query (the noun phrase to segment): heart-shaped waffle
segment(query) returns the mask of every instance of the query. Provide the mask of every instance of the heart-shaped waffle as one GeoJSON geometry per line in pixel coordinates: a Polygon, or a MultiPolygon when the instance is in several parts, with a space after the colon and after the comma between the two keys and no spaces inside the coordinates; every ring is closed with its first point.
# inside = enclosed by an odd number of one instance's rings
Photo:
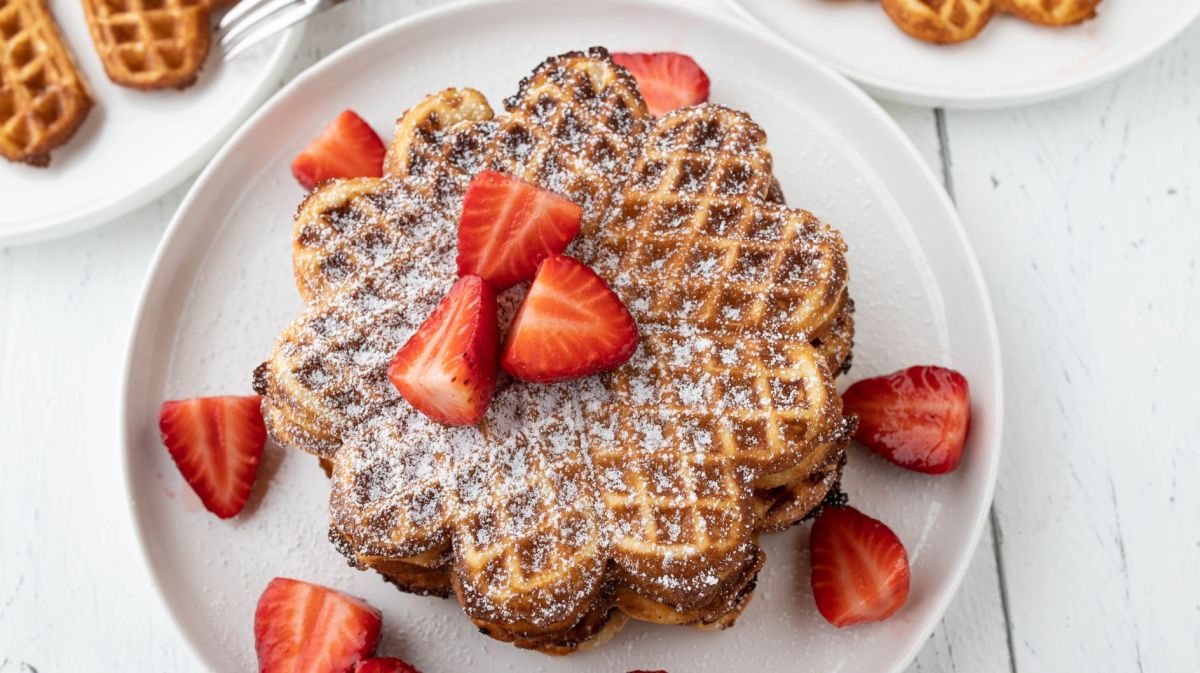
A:
{"type": "MultiPolygon", "coordinates": [[[[654,124],[629,75],[595,50],[550,59],[525,81],[498,120],[476,92],[452,90],[426,100],[402,119],[388,161],[389,179],[339,181],[321,187],[301,206],[296,229],[296,275],[309,306],[279,339],[271,359],[255,373],[269,428],[278,441],[317,453],[331,469],[331,537],[356,564],[377,569],[406,589],[455,594],[471,619],[492,636],[545,651],[563,652],[616,630],[626,615],[658,622],[728,625],[744,606],[762,559],[756,532],[792,523],[813,508],[837,479],[848,432],[833,381],[849,352],[851,323],[842,238],[808,213],[769,202],[773,180],[763,132],[745,115],[713,105],[679,111],[654,124]],[[584,227],[573,252],[607,278],[638,320],[642,342],[632,361],[609,375],[551,386],[503,380],[481,426],[449,429],[408,407],[385,378],[387,361],[427,315],[454,279],[457,208],[469,177],[484,167],[508,171],[564,194],[585,206],[584,227]]],[[[500,298],[510,313],[522,290],[514,289],[500,298]]]]}
{"type": "Polygon", "coordinates": [[[1060,26],[1076,24],[1095,16],[1095,9],[1101,0],[882,0],[883,7],[895,23],[909,35],[925,41],[937,43],[955,43],[973,38],[983,29],[994,14],[1009,13],[1035,23],[1050,26],[1060,26]]]}

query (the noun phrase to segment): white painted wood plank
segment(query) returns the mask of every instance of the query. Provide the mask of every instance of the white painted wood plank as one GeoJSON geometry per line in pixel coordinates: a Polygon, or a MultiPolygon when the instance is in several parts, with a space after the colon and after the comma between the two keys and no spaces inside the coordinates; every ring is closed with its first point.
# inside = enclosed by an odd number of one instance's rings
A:
{"type": "Polygon", "coordinates": [[[186,670],[192,665],[142,570],[123,493],[117,432],[119,385],[128,326],[149,257],[167,217],[180,197],[178,192],[117,224],[67,240],[0,251],[0,450],[4,451],[4,469],[0,471],[0,661],[11,661],[4,673],[21,671],[22,661],[41,671],[129,670],[186,670]]]}
{"type": "MultiPolygon", "coordinates": [[[[1007,627],[1001,602],[1001,595],[990,523],[985,530],[968,572],[946,615],[909,669],[910,673],[962,671],[966,673],[1006,673],[1011,666],[1007,641],[1007,627]]],[[[885,102],[884,107],[911,139],[926,162],[937,175],[943,175],[942,144],[934,112],[930,109],[885,102]]]]}
{"type": "Polygon", "coordinates": [[[1192,486],[1200,472],[1200,423],[1197,419],[1195,385],[1200,368],[1200,90],[1200,25],[1194,26],[1161,55],[1110,85],[1063,101],[998,113],[947,112],[953,179],[962,213],[990,283],[1005,348],[1007,403],[1006,445],[996,503],[1017,671],[1196,671],[1200,663],[1200,493],[1192,486]]]}

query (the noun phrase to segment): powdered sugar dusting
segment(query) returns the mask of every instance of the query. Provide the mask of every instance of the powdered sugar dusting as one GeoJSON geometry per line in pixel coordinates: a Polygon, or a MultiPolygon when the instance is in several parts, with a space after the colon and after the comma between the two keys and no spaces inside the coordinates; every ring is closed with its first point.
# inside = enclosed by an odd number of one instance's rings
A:
{"type": "MultiPolygon", "coordinates": [[[[806,213],[766,204],[771,178],[762,132],[746,116],[709,105],[676,114],[659,123],[646,141],[646,112],[628,78],[600,54],[548,62],[507,103],[507,118],[473,120],[414,141],[408,171],[383,179],[328,186],[312,196],[297,221],[297,276],[313,302],[281,338],[274,358],[259,375],[273,435],[333,462],[332,520],[346,551],[369,566],[373,559],[431,559],[455,574],[457,594],[470,616],[491,634],[531,646],[591,636],[603,623],[619,577],[637,593],[705,621],[738,608],[762,559],[751,533],[762,524],[753,502],[773,509],[777,492],[755,491],[756,480],[793,467],[820,447],[833,456],[815,461],[814,470],[836,463],[845,437],[830,366],[845,358],[819,349],[832,325],[849,324],[841,239],[806,213]],[[469,175],[483,167],[503,169],[561,192],[585,206],[584,228],[571,251],[606,277],[637,319],[642,341],[632,360],[614,374],[542,387],[504,379],[480,427],[450,428],[435,424],[401,400],[384,375],[389,358],[423,320],[453,281],[457,207],[469,175]],[[576,626],[598,614],[596,627],[581,633],[576,626]]],[[[524,290],[516,287],[501,297],[502,312],[511,315],[524,290]]]]}

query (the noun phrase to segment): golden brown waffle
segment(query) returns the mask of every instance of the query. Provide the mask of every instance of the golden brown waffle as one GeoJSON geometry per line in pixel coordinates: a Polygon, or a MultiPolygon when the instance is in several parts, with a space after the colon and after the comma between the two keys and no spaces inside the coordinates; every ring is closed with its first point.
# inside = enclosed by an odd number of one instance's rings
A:
{"type": "Polygon", "coordinates": [[[638,593],[681,608],[706,598],[706,587],[756,552],[749,540],[757,525],[752,499],[754,483],[799,465],[822,449],[816,464],[836,463],[847,433],[826,355],[811,345],[810,339],[838,319],[845,300],[846,270],[841,236],[809,214],[767,203],[772,171],[763,133],[746,115],[712,105],[675,112],[660,121],[647,140],[616,212],[597,232],[583,231],[582,240],[596,245],[586,257],[624,299],[639,325],[640,346],[632,361],[608,377],[612,398],[589,415],[591,453],[607,509],[617,521],[613,557],[638,593]]]}
{"type": "Polygon", "coordinates": [[[183,89],[194,83],[209,51],[212,31],[210,15],[215,8],[231,4],[237,0],[81,0],[96,50],[110,79],[118,85],[145,90],[174,88],[183,89]]]}
{"type": "Polygon", "coordinates": [[[956,43],[974,38],[983,28],[995,13],[1010,13],[1029,21],[1048,26],[1060,26],[1076,24],[1094,17],[1096,7],[1102,0],[882,0],[884,9],[896,24],[908,34],[922,40],[935,43],[956,43]]]}
{"type": "Polygon", "coordinates": [[[66,142],[83,122],[92,105],[91,95],[48,9],[42,0],[0,0],[0,154],[11,161],[18,161],[37,166],[48,165],[50,150],[66,142]]]}
{"type": "MultiPolygon", "coordinates": [[[[755,532],[798,520],[836,481],[848,432],[832,382],[847,355],[852,324],[841,238],[809,214],[770,203],[772,179],[762,131],[744,115],[711,105],[666,117],[648,135],[649,116],[632,80],[599,50],[550,59],[526,80],[498,119],[476,92],[450,90],[426,100],[402,118],[388,161],[388,178],[331,182],[310,195],[298,212],[294,243],[297,283],[309,306],[281,336],[270,360],[255,373],[269,429],[278,442],[316,453],[332,465],[331,538],[355,565],[377,569],[404,589],[441,594],[451,589],[472,620],[490,636],[544,652],[563,653],[611,635],[627,615],[655,622],[728,626],[746,605],[762,558],[755,532]],[[387,362],[454,281],[457,213],[468,178],[484,167],[499,168],[554,189],[585,205],[584,230],[573,252],[606,275],[638,319],[644,339],[633,361],[610,375],[545,387],[503,380],[480,428],[450,428],[434,423],[403,402],[385,377],[387,362]]],[[[522,289],[501,296],[502,311],[513,311],[522,289]]]]}

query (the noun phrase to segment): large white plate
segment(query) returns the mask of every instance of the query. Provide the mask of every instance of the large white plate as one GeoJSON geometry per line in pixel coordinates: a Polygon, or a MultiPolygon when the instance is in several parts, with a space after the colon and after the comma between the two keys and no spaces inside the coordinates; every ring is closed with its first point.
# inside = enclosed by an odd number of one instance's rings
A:
{"type": "Polygon", "coordinates": [[[893,671],[912,658],[940,617],[967,567],[990,501],[999,452],[1001,385],[999,354],[988,295],[954,210],[932,174],[884,111],[845,80],[796,51],[741,25],[689,10],[627,0],[601,5],[529,0],[479,3],[433,12],[386,27],[354,43],[301,76],[245,124],[198,179],[166,234],[150,275],[129,347],[123,421],[129,494],[150,570],[181,629],[208,669],[226,671],[253,669],[252,613],[257,596],[272,577],[283,575],[329,584],[366,598],[385,612],[384,651],[407,657],[426,671],[621,671],[665,667],[672,671],[893,671]],[[840,226],[848,241],[859,330],[853,379],[920,362],[942,363],[962,369],[973,384],[976,417],[965,461],[957,473],[937,479],[904,472],[859,449],[853,450],[845,482],[857,506],[888,521],[905,541],[913,563],[913,594],[903,611],[886,623],[838,632],[819,618],[807,588],[806,525],[767,540],[769,559],[755,598],[735,629],[721,633],[634,623],[603,648],[559,660],[515,649],[477,634],[454,602],[400,594],[375,575],[351,570],[326,541],[328,484],[312,457],[270,446],[248,510],[225,523],[202,511],[159,442],[155,414],[162,399],[250,391],[251,370],[267,356],[274,338],[300,309],[290,266],[291,216],[302,195],[287,171],[290,158],[340,109],[352,106],[381,130],[423,95],[451,84],[478,86],[495,101],[513,92],[517,81],[548,55],[597,44],[617,49],[670,49],[694,54],[713,77],[712,99],[750,111],[767,129],[778,175],[790,199],[840,226]]]}
{"type": "Polygon", "coordinates": [[[0,245],[26,242],[62,235],[117,218],[153,200],[198,170],[240,124],[280,83],[280,76],[303,35],[300,27],[256,47],[231,63],[222,62],[215,44],[196,84],[182,91],[143,92],[117,86],[108,79],[96,53],[78,0],[50,0],[49,4],[91,89],[96,103],[83,125],[67,143],[53,151],[50,167],[42,169],[0,160],[0,192],[5,206],[0,211],[0,245]]]}
{"type": "Polygon", "coordinates": [[[835,67],[878,96],[914,104],[967,108],[997,107],[1027,103],[1073,93],[1117,75],[1157,50],[1183,31],[1200,13],[1200,3],[1193,0],[1105,0],[1099,5],[1097,18],[1075,27],[1045,28],[1005,15],[995,17],[975,39],[957,45],[935,46],[909,37],[894,25],[876,0],[727,0],[731,6],[835,67]]]}

